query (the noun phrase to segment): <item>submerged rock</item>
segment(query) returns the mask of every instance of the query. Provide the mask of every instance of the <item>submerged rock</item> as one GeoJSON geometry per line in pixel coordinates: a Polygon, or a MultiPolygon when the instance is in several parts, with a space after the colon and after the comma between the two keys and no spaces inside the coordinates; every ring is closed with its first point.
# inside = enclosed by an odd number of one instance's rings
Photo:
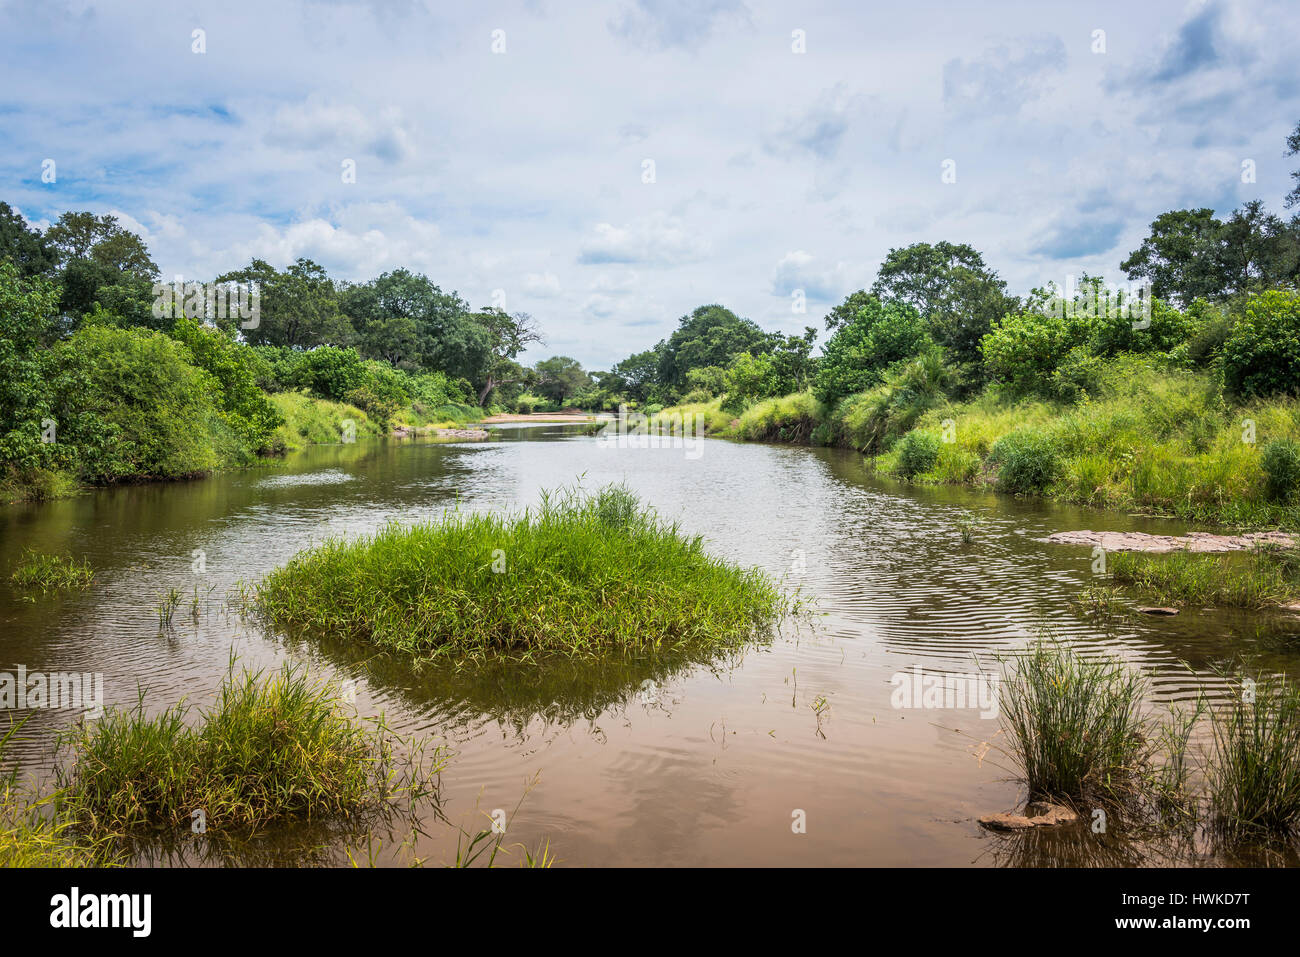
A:
{"type": "Polygon", "coordinates": [[[1134,551],[1164,553],[1182,550],[1209,553],[1247,550],[1260,546],[1294,547],[1298,543],[1295,536],[1277,531],[1249,533],[1238,535],[1222,535],[1204,532],[1191,532],[1184,536],[1153,535],[1139,532],[1103,531],[1082,530],[1054,533],[1041,540],[1053,544],[1100,546],[1109,551],[1134,551]]]}
{"type": "Polygon", "coordinates": [[[1034,801],[1027,804],[1024,814],[999,813],[979,818],[978,823],[987,829],[1001,831],[1018,831],[1038,827],[1072,823],[1078,820],[1078,815],[1072,810],[1064,806],[1044,801],[1034,801]]]}

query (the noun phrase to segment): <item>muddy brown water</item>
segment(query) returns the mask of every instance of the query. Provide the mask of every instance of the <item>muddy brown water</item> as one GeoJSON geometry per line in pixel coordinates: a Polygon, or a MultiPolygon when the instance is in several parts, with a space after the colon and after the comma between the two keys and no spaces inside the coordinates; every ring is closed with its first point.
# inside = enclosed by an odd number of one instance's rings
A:
{"type": "MultiPolygon", "coordinates": [[[[143,687],[150,707],[210,701],[233,651],[250,667],[301,660],[322,676],[354,681],[361,715],[384,714],[395,729],[448,747],[438,806],[418,809],[423,835],[398,826],[355,855],[379,864],[454,860],[460,832],[488,826],[491,812],[516,808],[504,844],[549,847],[563,865],[1005,865],[1297,862],[1291,849],[1214,850],[1203,841],[1182,850],[1082,829],[1005,838],[982,831],[975,818],[1021,805],[1025,792],[994,752],[981,760],[978,745],[997,740],[998,721],[970,708],[894,708],[892,676],[918,668],[927,674],[997,671],[997,656],[1023,648],[1044,627],[1090,654],[1119,655],[1149,675],[1152,707],[1229,693],[1221,672],[1243,654],[1272,670],[1300,673],[1300,630],[1290,620],[1191,609],[1174,618],[1125,620],[1103,627],[1071,608],[1070,599],[1093,580],[1091,550],[1039,542],[1050,532],[1084,528],[1182,534],[1186,524],[1037,503],[957,488],[909,488],[874,478],[862,457],[847,451],[709,441],[699,450],[608,448],[572,425],[498,429],[489,443],[386,439],[306,450],[275,467],[219,475],[199,482],[115,487],[53,504],[0,508],[0,569],[5,575],[24,547],[85,555],[97,574],[89,591],[30,602],[0,583],[0,671],[102,672],[108,704],[132,705],[143,687]],[[514,509],[580,477],[586,487],[622,481],[720,557],[761,567],[816,600],[818,614],[735,660],[675,673],[578,667],[535,674],[522,667],[476,677],[413,669],[358,648],[288,642],[239,615],[225,597],[326,536],[363,534],[384,524],[433,518],[447,508],[514,509]],[[172,587],[185,594],[170,630],[159,629],[157,602],[172,587]],[[966,515],[979,521],[972,543],[963,545],[958,525],[966,515]]],[[[179,863],[340,863],[357,838],[322,839],[289,830],[269,832],[225,855],[187,834],[168,852],[145,847],[137,860],[179,863]]],[[[37,781],[51,775],[54,734],[78,718],[73,710],[10,711],[30,718],[8,759],[37,781]]]]}

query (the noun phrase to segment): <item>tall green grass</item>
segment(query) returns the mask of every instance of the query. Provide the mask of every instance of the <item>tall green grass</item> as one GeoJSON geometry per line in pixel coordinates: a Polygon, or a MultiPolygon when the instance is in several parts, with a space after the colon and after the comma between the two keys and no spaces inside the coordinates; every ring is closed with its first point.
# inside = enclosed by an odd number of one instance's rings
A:
{"type": "Polygon", "coordinates": [[[192,725],[190,709],[184,702],[151,716],[145,712],[143,696],[135,709],[110,709],[97,723],[76,725],[63,737],[73,763],[59,770],[65,805],[72,819],[93,832],[123,834],[152,829],[190,828],[194,812],[202,810],[208,827],[254,829],[290,819],[315,819],[356,814],[382,801],[387,791],[391,747],[381,725],[371,729],[355,723],[338,704],[333,686],[311,682],[306,671],[287,666],[267,677],[245,670],[236,675],[233,662],[213,705],[192,725]]]}
{"type": "Polygon", "coordinates": [[[1108,570],[1115,581],[1134,588],[1161,604],[1228,606],[1255,609],[1283,604],[1300,596],[1300,553],[1274,548],[1258,548],[1247,554],[1210,554],[1181,551],[1162,555],[1122,552],[1108,555],[1108,570]]]}
{"type": "Polygon", "coordinates": [[[299,555],[255,586],[255,604],[272,621],[293,634],[347,637],[420,657],[481,660],[491,657],[530,658],[551,654],[580,657],[736,647],[767,628],[786,609],[786,598],[760,571],[735,567],[706,553],[701,538],[682,535],[676,525],[661,522],[626,489],[612,485],[590,495],[575,487],[545,495],[539,507],[516,515],[448,513],[435,522],[407,527],[391,525],[372,536],[352,541],[334,539],[299,555]]]}
{"type": "MultiPolygon", "coordinates": [[[[0,776],[0,867],[10,868],[96,867],[110,866],[117,861],[103,839],[90,839],[78,834],[69,818],[59,812],[56,795],[31,798],[19,787],[17,770],[0,776]]],[[[21,722],[10,727],[0,738],[0,759],[4,755],[13,737],[22,726],[21,722]]]]}
{"type": "Polygon", "coordinates": [[[47,591],[87,587],[93,579],[93,572],[85,560],[78,561],[70,556],[43,553],[27,548],[21,555],[10,576],[10,581],[19,588],[47,591]]]}
{"type": "Polygon", "coordinates": [[[1087,659],[1071,648],[1042,640],[1023,655],[1012,660],[1000,692],[1000,715],[1009,743],[1009,753],[1022,772],[1033,796],[1063,800],[1075,804],[1098,797],[1113,800],[1129,797],[1135,789],[1145,762],[1146,723],[1142,713],[1144,679],[1118,661],[1087,659]]]}
{"type": "Polygon", "coordinates": [[[1214,823],[1234,837],[1262,833],[1294,833],[1300,824],[1300,689],[1291,680],[1276,676],[1260,676],[1247,691],[1244,687],[1232,704],[1215,712],[1213,722],[1213,750],[1207,777],[1214,823]]]}

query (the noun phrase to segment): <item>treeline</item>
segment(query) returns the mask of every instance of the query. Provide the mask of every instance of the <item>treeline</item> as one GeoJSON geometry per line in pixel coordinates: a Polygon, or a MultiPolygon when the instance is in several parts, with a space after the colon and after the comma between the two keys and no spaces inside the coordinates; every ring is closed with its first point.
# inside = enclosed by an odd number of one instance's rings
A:
{"type": "Polygon", "coordinates": [[[68,211],[43,232],[30,226],[8,204],[0,203],[0,484],[7,499],[60,495],[76,484],[197,475],[283,451],[304,441],[339,440],[339,421],[353,417],[363,434],[385,431],[398,419],[419,424],[467,420],[534,385],[567,400],[576,378],[564,359],[525,369],[516,358],[541,336],[531,317],[494,308],[474,309],[454,292],[446,293],[426,277],[399,268],[364,284],[334,281],[321,266],[303,258],[281,271],[260,260],[204,283],[164,283],[144,241],[110,216],[68,211]],[[244,310],[213,310],[204,290],[245,290],[244,310]]]}
{"type": "MultiPolygon", "coordinates": [[[[772,334],[718,304],[702,306],[682,318],[673,334],[649,350],[629,356],[606,373],[593,373],[594,398],[608,406],[621,399],[652,411],[667,405],[720,402],[721,411],[736,415],[761,400],[807,390],[827,408],[890,381],[911,383],[900,391],[900,402],[918,390],[963,400],[993,384],[1009,394],[1075,399],[1096,383],[1101,361],[1126,353],[1158,355],[1177,365],[1218,369],[1231,393],[1246,397],[1300,391],[1300,340],[1295,293],[1300,277],[1300,215],[1285,221],[1254,200],[1220,221],[1210,209],[1175,210],[1156,217],[1147,239],[1120,264],[1131,288],[1109,287],[1100,277],[1081,276],[1075,290],[1049,285],[1016,297],[976,249],[962,243],[921,243],[889,251],[871,288],[854,291],[824,317],[828,337],[817,357],[812,354],[817,331],[809,326],[803,336],[772,334]],[[1140,302],[1134,297],[1133,285],[1146,287],[1140,302]]],[[[1300,128],[1287,140],[1290,156],[1300,152],[1300,128]]],[[[1287,208],[1300,203],[1299,184],[1286,198],[1287,208]]]]}

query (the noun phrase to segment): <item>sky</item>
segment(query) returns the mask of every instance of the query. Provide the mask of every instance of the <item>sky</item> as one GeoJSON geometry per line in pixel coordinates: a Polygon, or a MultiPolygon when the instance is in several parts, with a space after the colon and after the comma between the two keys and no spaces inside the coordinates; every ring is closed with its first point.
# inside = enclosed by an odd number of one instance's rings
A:
{"type": "Polygon", "coordinates": [[[869,285],[890,248],[942,240],[972,244],[1017,294],[1087,272],[1126,282],[1119,266],[1161,211],[1205,206],[1224,214],[1257,197],[1278,214],[1300,157],[1285,157],[1285,138],[1300,120],[1300,5],[1293,0],[1164,2],[782,3],[705,0],[437,3],[425,0],[0,0],[0,197],[42,228],[70,208],[111,214],[145,238],[165,278],[207,279],[260,257],[281,268],[304,256],[355,282],[404,266],[471,301],[532,314],[547,336],[524,360],[564,353],[595,369],[652,346],[698,305],[717,302],[771,330],[799,333],[852,291],[869,285]]]}

